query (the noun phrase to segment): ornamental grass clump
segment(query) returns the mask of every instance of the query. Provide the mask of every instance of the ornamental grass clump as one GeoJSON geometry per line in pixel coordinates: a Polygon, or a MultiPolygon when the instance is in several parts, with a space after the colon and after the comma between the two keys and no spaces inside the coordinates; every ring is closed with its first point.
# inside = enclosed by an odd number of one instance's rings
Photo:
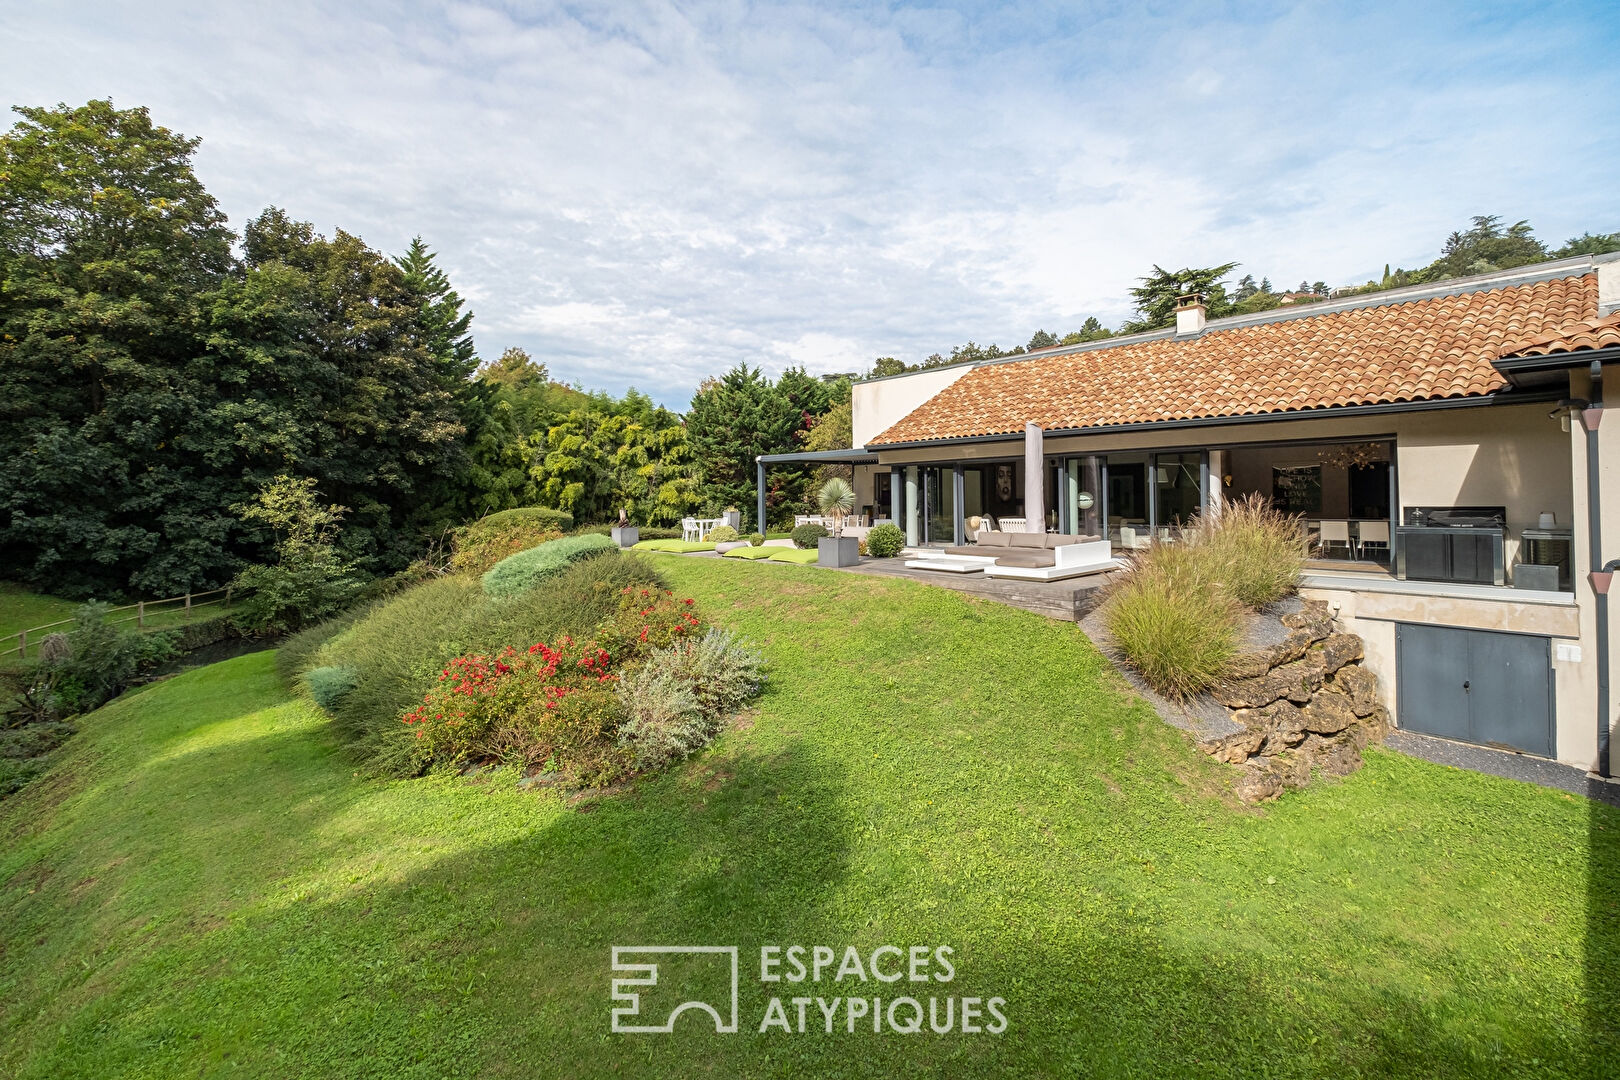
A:
{"type": "Polygon", "coordinates": [[[1216,580],[1244,607],[1254,612],[1297,591],[1300,574],[1307,555],[1308,542],[1299,518],[1276,510],[1263,495],[1255,494],[1223,506],[1218,517],[1203,518],[1189,533],[1189,539],[1198,546],[1200,557],[1208,563],[1208,574],[1216,580]]]}
{"type": "Polygon", "coordinates": [[[1123,579],[1113,587],[1103,612],[1106,627],[1120,653],[1151,687],[1168,697],[1183,699],[1206,689],[1219,680],[1236,649],[1241,604],[1210,575],[1211,563],[1198,544],[1160,544],[1137,556],[1123,579]]]}
{"type": "Polygon", "coordinates": [[[633,753],[637,769],[660,769],[708,745],[721,731],[726,719],[758,693],[763,681],[763,659],[758,653],[746,647],[730,631],[711,629],[699,639],[679,641],[655,651],[621,679],[616,689],[626,717],[619,730],[619,746],[633,753]]]}
{"type": "Polygon", "coordinates": [[[482,579],[484,591],[490,596],[498,598],[512,597],[527,591],[543,580],[561,573],[576,561],[618,550],[611,538],[595,534],[583,534],[551,540],[503,559],[484,574],[482,579]]]}

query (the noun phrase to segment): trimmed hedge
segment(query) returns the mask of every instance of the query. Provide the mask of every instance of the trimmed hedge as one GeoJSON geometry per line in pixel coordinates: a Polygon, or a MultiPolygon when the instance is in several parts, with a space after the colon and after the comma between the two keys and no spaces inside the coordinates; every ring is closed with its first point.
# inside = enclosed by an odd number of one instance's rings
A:
{"type": "Polygon", "coordinates": [[[485,594],[499,598],[515,596],[528,590],[546,578],[560,573],[576,561],[617,549],[610,538],[592,534],[558,538],[504,559],[483,575],[482,581],[485,594]]]}
{"type": "Polygon", "coordinates": [[[812,523],[799,526],[792,530],[791,538],[796,547],[803,549],[817,549],[819,539],[829,537],[830,533],[824,526],[812,523]]]}
{"type": "Polygon", "coordinates": [[[891,558],[898,555],[905,547],[905,535],[899,527],[890,522],[873,527],[867,534],[865,544],[869,555],[880,558],[891,558]]]}
{"type": "Polygon", "coordinates": [[[573,528],[574,520],[570,513],[556,509],[545,507],[522,507],[491,514],[468,526],[469,529],[487,528],[497,529],[520,523],[535,523],[548,525],[562,531],[567,531],[573,528]]]}

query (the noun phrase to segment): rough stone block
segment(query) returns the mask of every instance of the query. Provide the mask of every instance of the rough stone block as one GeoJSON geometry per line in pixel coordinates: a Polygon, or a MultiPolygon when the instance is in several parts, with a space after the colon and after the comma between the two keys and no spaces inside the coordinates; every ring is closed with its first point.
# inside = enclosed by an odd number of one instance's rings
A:
{"type": "Polygon", "coordinates": [[[1347,696],[1331,690],[1322,690],[1301,710],[1303,720],[1302,725],[1306,731],[1324,735],[1336,734],[1356,724],[1358,720],[1347,696]]]}

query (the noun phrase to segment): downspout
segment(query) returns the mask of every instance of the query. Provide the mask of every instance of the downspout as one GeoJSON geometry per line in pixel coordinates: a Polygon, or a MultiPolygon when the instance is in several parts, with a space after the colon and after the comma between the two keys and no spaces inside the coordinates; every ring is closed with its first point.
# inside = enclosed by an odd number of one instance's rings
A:
{"type": "MultiPolygon", "coordinates": [[[[1602,362],[1591,363],[1589,400],[1580,416],[1586,435],[1586,462],[1588,489],[1589,561],[1591,570],[1597,573],[1608,565],[1603,556],[1599,425],[1603,414],[1602,391],[1602,362]]],[[[1593,577],[1598,675],[1598,774],[1606,779],[1611,776],[1610,687],[1610,659],[1607,588],[1599,589],[1593,577]]]]}

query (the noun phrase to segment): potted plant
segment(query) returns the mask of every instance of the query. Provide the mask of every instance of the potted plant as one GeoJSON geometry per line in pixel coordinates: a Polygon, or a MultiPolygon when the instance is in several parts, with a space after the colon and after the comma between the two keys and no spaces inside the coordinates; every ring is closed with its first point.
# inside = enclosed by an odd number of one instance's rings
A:
{"type": "Polygon", "coordinates": [[[821,512],[833,520],[833,536],[821,538],[818,542],[818,565],[838,567],[856,565],[859,561],[859,539],[842,536],[843,518],[853,510],[856,496],[850,484],[840,477],[832,477],[819,490],[817,500],[821,512]]]}
{"type": "Polygon", "coordinates": [[[619,548],[631,548],[639,541],[639,528],[629,524],[628,517],[625,509],[621,507],[618,523],[611,529],[612,539],[619,548]]]}

